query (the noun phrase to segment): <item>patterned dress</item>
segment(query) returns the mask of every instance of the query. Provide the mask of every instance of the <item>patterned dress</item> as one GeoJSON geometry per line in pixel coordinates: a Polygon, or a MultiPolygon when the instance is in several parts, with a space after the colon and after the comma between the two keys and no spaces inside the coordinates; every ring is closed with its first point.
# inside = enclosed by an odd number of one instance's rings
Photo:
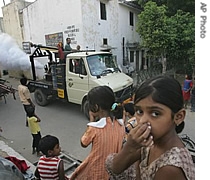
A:
{"type": "MultiPolygon", "coordinates": [[[[172,166],[178,167],[182,169],[187,179],[188,180],[194,180],[195,178],[195,168],[190,154],[187,148],[183,148],[173,147],[173,148],[169,150],[163,154],[149,165],[148,164],[149,152],[150,148],[142,148],[141,154],[141,158],[140,160],[141,162],[139,166],[140,170],[140,174],[141,180],[153,180],[155,176],[155,174],[161,167],[169,165],[172,166]]],[[[110,180],[135,180],[135,166],[133,166],[133,165],[126,170],[122,173],[118,175],[114,174],[111,170],[111,166],[113,159],[116,154],[111,154],[107,157],[106,162],[106,167],[111,177],[110,180]]]]}
{"type": "Polygon", "coordinates": [[[105,168],[105,161],[108,155],[112,153],[117,153],[121,150],[122,146],[122,143],[125,132],[125,128],[123,122],[123,120],[119,121],[116,120],[112,121],[108,116],[107,118],[103,118],[98,121],[99,122],[94,122],[88,123],[88,127],[86,131],[82,137],[81,140],[82,143],[87,146],[92,143],[92,148],[90,153],[88,156],[73,173],[71,177],[70,176],[70,180],[76,179],[77,180],[108,180],[109,176],[105,168]]]}

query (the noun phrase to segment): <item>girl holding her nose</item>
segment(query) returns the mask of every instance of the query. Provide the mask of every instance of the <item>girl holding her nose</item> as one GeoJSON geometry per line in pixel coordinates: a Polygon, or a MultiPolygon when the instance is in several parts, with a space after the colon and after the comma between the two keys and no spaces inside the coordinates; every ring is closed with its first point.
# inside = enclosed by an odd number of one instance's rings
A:
{"type": "Polygon", "coordinates": [[[186,112],[185,111],[183,101],[182,90],[179,82],[172,78],[165,76],[158,76],[142,83],[135,93],[134,103],[135,107],[135,116],[137,120],[137,126],[135,127],[129,132],[127,141],[122,150],[117,154],[110,154],[106,160],[106,168],[110,175],[110,180],[115,179],[122,179],[131,180],[135,179],[146,180],[178,180],[195,180],[195,174],[194,165],[189,151],[184,145],[178,135],[184,128],[184,120],[186,112]],[[135,171],[130,170],[131,167],[135,167],[135,171]],[[135,163],[137,166],[130,166],[135,163]],[[135,175],[131,174],[135,172],[135,175]]]}

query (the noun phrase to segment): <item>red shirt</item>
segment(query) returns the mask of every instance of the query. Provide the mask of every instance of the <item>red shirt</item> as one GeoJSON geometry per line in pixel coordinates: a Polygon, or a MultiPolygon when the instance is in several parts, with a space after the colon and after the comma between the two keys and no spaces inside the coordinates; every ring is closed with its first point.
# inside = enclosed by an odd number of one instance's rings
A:
{"type": "Polygon", "coordinates": [[[58,54],[60,59],[63,60],[64,60],[64,54],[62,49],[59,45],[58,47],[58,54]]]}

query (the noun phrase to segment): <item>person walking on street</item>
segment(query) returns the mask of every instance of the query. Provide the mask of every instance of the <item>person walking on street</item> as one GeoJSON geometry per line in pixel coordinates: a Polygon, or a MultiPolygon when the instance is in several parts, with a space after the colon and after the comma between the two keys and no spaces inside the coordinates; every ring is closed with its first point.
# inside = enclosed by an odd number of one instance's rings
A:
{"type": "Polygon", "coordinates": [[[22,84],[18,85],[18,92],[20,100],[23,105],[24,109],[26,113],[26,126],[28,126],[27,115],[28,108],[29,110],[31,107],[35,108],[35,106],[31,99],[30,91],[29,90],[27,86],[27,79],[26,77],[22,77],[20,80],[20,83],[22,84]]]}

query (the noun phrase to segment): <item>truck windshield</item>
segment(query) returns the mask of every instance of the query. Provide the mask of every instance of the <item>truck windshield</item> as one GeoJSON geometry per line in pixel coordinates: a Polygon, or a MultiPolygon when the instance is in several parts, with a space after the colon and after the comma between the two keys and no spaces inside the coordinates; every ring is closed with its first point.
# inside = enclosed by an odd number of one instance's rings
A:
{"type": "Polygon", "coordinates": [[[89,56],[87,57],[87,61],[90,71],[91,75],[96,76],[103,76],[109,74],[107,73],[111,73],[119,71],[119,69],[116,62],[115,62],[114,58],[111,54],[109,55],[105,54],[101,54],[99,55],[95,55],[89,56]]]}

